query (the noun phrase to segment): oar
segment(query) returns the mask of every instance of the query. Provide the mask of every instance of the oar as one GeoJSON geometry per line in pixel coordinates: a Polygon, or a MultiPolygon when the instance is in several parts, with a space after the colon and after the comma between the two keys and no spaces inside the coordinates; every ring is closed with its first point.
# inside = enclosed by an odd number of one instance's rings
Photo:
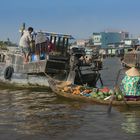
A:
{"type": "Polygon", "coordinates": [[[114,98],[115,93],[118,86],[116,85],[118,85],[118,81],[120,73],[122,69],[121,68],[118,72],[117,77],[115,82],[115,86],[114,87],[112,97],[111,95],[109,106],[107,111],[109,115],[110,112],[111,114],[112,105],[114,98]]]}
{"type": "Polygon", "coordinates": [[[126,106],[129,107],[129,105],[128,105],[122,92],[121,92],[119,87],[117,86],[116,85],[115,90],[116,92],[120,93],[123,98],[123,100],[126,106]]]}
{"type": "Polygon", "coordinates": [[[107,111],[109,115],[111,113],[112,105],[112,103],[114,99],[114,93],[113,93],[110,98],[110,103],[107,111]]]}

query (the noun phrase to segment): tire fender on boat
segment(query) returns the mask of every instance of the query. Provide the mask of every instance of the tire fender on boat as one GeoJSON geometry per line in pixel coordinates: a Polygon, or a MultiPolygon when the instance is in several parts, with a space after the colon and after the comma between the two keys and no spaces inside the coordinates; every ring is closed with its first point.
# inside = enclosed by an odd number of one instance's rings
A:
{"type": "Polygon", "coordinates": [[[13,67],[9,66],[7,67],[6,68],[4,72],[4,78],[7,79],[11,79],[12,75],[14,71],[13,67]]]}

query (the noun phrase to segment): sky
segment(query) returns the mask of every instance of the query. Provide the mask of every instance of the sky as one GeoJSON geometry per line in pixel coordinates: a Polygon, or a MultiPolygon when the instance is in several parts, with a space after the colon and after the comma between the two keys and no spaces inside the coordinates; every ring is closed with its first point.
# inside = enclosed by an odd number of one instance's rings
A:
{"type": "Polygon", "coordinates": [[[0,0],[0,40],[7,40],[9,37],[11,41],[17,43],[19,42],[20,35],[19,30],[23,22],[25,22],[27,27],[32,26],[36,31],[43,30],[51,32],[70,34],[77,39],[86,39],[91,36],[93,32],[101,32],[107,30],[112,30],[121,31],[119,30],[128,31],[132,35],[140,35],[140,0],[0,0]]]}

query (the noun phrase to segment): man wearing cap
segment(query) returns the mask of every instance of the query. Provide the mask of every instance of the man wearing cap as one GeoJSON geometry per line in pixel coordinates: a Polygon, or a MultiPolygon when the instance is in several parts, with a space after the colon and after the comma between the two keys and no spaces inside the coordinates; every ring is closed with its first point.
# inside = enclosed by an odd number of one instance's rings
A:
{"type": "Polygon", "coordinates": [[[140,99],[140,74],[138,70],[135,68],[134,67],[130,68],[127,72],[126,70],[126,75],[122,81],[123,89],[122,91],[125,96],[127,100],[136,100],[140,99]]]}

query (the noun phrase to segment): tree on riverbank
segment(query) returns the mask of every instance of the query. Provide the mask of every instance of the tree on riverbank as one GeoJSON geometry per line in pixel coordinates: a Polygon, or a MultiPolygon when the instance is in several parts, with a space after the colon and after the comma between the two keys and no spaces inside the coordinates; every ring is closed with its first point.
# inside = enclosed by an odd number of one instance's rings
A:
{"type": "Polygon", "coordinates": [[[8,50],[7,49],[7,47],[10,46],[17,46],[17,44],[12,42],[11,42],[9,38],[7,38],[7,41],[0,41],[0,49],[8,50]]]}

